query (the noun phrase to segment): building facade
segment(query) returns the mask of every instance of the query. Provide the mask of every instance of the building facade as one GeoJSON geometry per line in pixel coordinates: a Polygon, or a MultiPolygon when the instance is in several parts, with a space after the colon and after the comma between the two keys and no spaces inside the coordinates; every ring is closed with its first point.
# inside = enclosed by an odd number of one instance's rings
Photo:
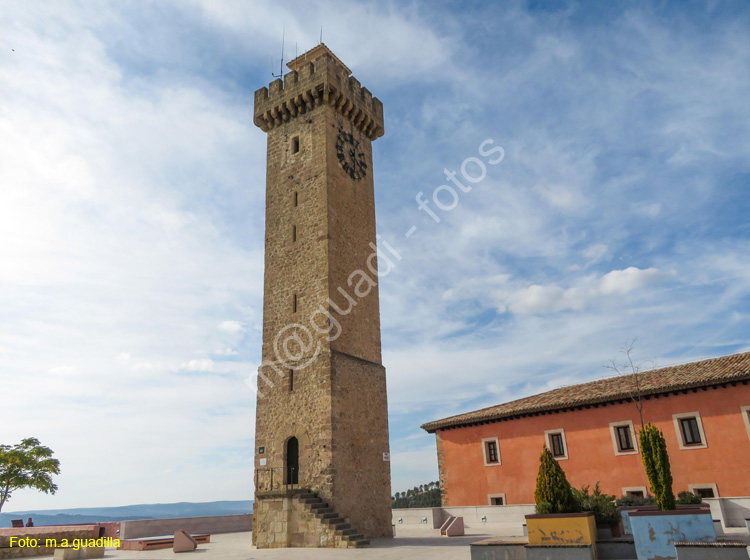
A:
{"type": "Polygon", "coordinates": [[[290,72],[255,93],[254,121],[267,135],[266,225],[262,364],[259,370],[256,423],[254,539],[259,546],[336,546],[335,534],[316,524],[303,518],[304,511],[290,500],[301,491],[308,491],[326,502],[328,508],[346,521],[348,538],[357,531],[367,539],[391,535],[389,447],[385,372],[381,358],[372,149],[371,142],[384,134],[382,103],[357,81],[346,67],[323,43],[288,64],[290,72]]]}
{"type": "Polygon", "coordinates": [[[644,421],[653,423],[665,434],[676,494],[686,489],[707,498],[750,496],[750,354],[745,353],[639,373],[638,384],[633,374],[566,387],[493,407],[428,423],[421,427],[436,436],[440,476],[444,506],[511,505],[533,503],[540,452],[546,445],[560,463],[574,488],[599,483],[602,491],[619,496],[627,494],[647,495],[649,485],[641,459],[637,435],[641,420],[635,404],[639,385],[644,421]]]}

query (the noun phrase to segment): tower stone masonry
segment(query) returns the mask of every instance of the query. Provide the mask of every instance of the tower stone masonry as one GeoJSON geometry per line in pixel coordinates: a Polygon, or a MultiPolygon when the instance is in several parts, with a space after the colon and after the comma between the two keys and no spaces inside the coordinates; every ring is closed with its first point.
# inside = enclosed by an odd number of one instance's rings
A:
{"type": "Polygon", "coordinates": [[[259,548],[298,546],[351,547],[367,545],[369,539],[392,536],[389,447],[385,369],[381,362],[380,323],[375,251],[376,241],[372,151],[371,142],[384,134],[382,103],[354,78],[349,70],[323,43],[289,63],[290,73],[255,92],[254,123],[267,134],[266,227],[262,358],[258,381],[255,450],[255,496],[253,541],[259,548]]]}

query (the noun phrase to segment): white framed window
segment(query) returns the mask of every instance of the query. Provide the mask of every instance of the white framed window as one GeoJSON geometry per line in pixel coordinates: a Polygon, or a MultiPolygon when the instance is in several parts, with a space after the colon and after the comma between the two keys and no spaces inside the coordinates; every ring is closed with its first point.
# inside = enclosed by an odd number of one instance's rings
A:
{"type": "Polygon", "coordinates": [[[647,488],[644,486],[639,486],[635,487],[622,487],[622,495],[624,496],[647,497],[647,488]]]}
{"type": "Polygon", "coordinates": [[[493,438],[486,438],[482,440],[482,444],[484,457],[484,466],[494,466],[501,465],[501,461],[499,445],[497,436],[493,438]]]}
{"type": "Polygon", "coordinates": [[[504,506],[502,505],[507,505],[506,498],[504,493],[497,494],[488,494],[488,505],[494,506],[495,505],[504,506]]]}
{"type": "Polygon", "coordinates": [[[707,444],[701,418],[699,412],[688,412],[690,413],[673,414],[673,420],[679,445],[681,450],[707,448],[707,444]]]}
{"type": "Polygon", "coordinates": [[[718,498],[719,496],[717,485],[713,483],[706,483],[704,484],[689,484],[687,489],[691,492],[704,498],[718,498]]]}
{"type": "Polygon", "coordinates": [[[545,435],[546,443],[553,456],[558,460],[568,460],[568,450],[564,429],[555,429],[553,430],[546,430],[545,435]]]}
{"type": "Polygon", "coordinates": [[[743,406],[742,405],[741,410],[743,417],[744,422],[748,433],[748,437],[750,437],[750,406],[743,406]]]}
{"type": "Polygon", "coordinates": [[[638,454],[638,443],[632,420],[625,420],[623,421],[609,423],[615,455],[629,455],[638,454]]]}

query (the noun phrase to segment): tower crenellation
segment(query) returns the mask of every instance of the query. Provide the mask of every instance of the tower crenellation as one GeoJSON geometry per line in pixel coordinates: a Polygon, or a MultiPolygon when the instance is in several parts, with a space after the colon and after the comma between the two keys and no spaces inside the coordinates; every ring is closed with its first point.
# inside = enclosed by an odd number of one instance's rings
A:
{"type": "Polygon", "coordinates": [[[278,78],[265,87],[255,91],[254,123],[266,132],[288,121],[306,113],[323,104],[329,105],[345,117],[372,141],[384,134],[383,107],[379,99],[375,98],[367,88],[361,86],[360,82],[352,76],[346,67],[331,55],[323,54],[317,59],[303,63],[297,70],[292,70],[284,75],[284,79],[278,78]]]}

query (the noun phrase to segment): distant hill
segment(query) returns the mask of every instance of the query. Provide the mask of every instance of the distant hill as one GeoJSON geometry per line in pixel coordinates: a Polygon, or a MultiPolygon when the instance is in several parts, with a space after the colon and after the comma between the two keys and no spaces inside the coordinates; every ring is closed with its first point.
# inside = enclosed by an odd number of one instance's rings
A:
{"type": "Polygon", "coordinates": [[[439,482],[432,482],[427,484],[419,486],[405,492],[397,492],[392,500],[392,508],[396,509],[405,508],[416,508],[441,507],[441,496],[439,482]]]}
{"type": "Polygon", "coordinates": [[[25,519],[32,517],[36,526],[69,524],[146,519],[211,516],[253,513],[253,503],[250,499],[241,501],[221,501],[200,503],[184,502],[164,504],[145,504],[111,507],[77,508],[44,510],[29,510],[0,513],[0,527],[11,527],[11,519],[25,519]]]}

